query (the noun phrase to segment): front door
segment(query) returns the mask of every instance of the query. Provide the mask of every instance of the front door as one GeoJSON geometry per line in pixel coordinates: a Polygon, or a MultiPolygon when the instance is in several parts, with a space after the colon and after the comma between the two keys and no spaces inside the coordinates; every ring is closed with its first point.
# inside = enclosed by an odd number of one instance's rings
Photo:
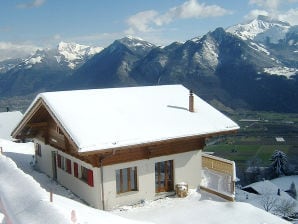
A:
{"type": "Polygon", "coordinates": [[[52,151],[52,165],[53,179],[56,180],[57,178],[57,172],[56,157],[56,152],[54,151],[52,151]]]}
{"type": "Polygon", "coordinates": [[[157,193],[162,192],[166,192],[173,191],[174,189],[173,169],[173,160],[168,160],[170,161],[165,161],[156,163],[155,166],[155,183],[156,191],[157,193]]]}

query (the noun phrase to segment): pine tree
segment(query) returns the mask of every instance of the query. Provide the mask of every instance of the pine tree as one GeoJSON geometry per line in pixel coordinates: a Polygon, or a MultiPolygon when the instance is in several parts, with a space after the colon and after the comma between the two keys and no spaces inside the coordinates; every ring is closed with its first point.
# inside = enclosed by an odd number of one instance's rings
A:
{"type": "Polygon", "coordinates": [[[295,199],[297,198],[297,194],[295,184],[293,181],[290,186],[290,189],[288,190],[288,194],[295,199]]]}
{"type": "Polygon", "coordinates": [[[275,150],[271,157],[270,161],[272,162],[271,165],[271,167],[275,173],[277,177],[281,176],[286,174],[288,164],[287,155],[283,152],[279,150],[275,150]]]}

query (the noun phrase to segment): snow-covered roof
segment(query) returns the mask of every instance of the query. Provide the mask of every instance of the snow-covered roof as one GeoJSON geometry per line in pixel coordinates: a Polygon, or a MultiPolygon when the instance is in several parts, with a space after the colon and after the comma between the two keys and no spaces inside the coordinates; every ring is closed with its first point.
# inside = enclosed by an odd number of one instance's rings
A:
{"type": "Polygon", "coordinates": [[[107,149],[164,140],[185,137],[233,131],[239,128],[237,124],[194,94],[194,113],[188,111],[189,97],[189,90],[181,85],[165,85],[163,86],[154,86],[102,89],[80,90],[42,93],[37,96],[36,100],[42,98],[63,127],[68,133],[79,148],[79,152],[83,152],[103,149],[107,149]]]}
{"type": "Polygon", "coordinates": [[[278,187],[270,181],[266,180],[265,181],[261,181],[253,183],[242,188],[244,190],[250,188],[254,189],[254,190],[260,194],[273,193],[271,192],[277,193],[278,189],[278,187]]]}
{"type": "Polygon", "coordinates": [[[23,115],[20,111],[12,111],[10,112],[4,112],[0,113],[0,138],[11,140],[12,139],[11,135],[10,135],[12,131],[20,121],[22,119],[23,115]]]}

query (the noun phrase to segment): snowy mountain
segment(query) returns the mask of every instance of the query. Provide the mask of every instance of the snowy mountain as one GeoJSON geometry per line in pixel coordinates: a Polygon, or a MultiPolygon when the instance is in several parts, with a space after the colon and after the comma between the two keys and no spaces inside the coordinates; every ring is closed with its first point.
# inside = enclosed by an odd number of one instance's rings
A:
{"type": "Polygon", "coordinates": [[[95,54],[100,52],[104,48],[98,47],[93,47],[72,43],[60,42],[56,49],[49,49],[39,50],[33,55],[23,60],[23,64],[27,70],[36,64],[49,63],[53,65],[56,64],[56,66],[66,66],[70,68],[70,69],[74,69],[81,65],[89,59],[95,54]]]}
{"type": "Polygon", "coordinates": [[[40,64],[39,67],[43,64],[50,64],[51,66],[62,67],[67,67],[71,69],[75,69],[84,63],[94,55],[100,52],[104,48],[98,47],[92,47],[84,45],[73,43],[60,42],[56,48],[52,49],[48,48],[49,49],[41,49],[37,50],[34,54],[24,59],[18,58],[20,59],[13,59],[2,61],[0,63],[0,73],[5,73],[12,69],[18,70],[19,69],[29,69],[33,67],[38,64],[40,64]]]}
{"type": "Polygon", "coordinates": [[[8,71],[0,75],[0,95],[8,97],[30,94],[42,91],[65,90],[65,89],[100,88],[143,85],[176,84],[182,84],[204,98],[205,100],[219,102],[232,109],[242,108],[247,109],[284,112],[298,112],[298,26],[291,26],[287,23],[274,20],[260,15],[257,19],[246,24],[236,25],[227,29],[218,28],[213,31],[182,43],[175,42],[167,46],[160,47],[139,38],[127,37],[117,40],[103,50],[75,44],[60,43],[56,49],[39,50],[33,55],[8,71]]]}
{"type": "Polygon", "coordinates": [[[54,90],[59,88],[58,83],[62,82],[65,78],[73,73],[73,71],[77,69],[93,56],[103,49],[99,47],[93,47],[72,43],[61,42],[55,49],[42,49],[38,50],[32,55],[24,59],[19,59],[9,67],[3,61],[2,63],[7,66],[2,69],[6,71],[0,74],[0,92],[1,96],[18,96],[35,93],[37,92],[54,90]]]}
{"type": "Polygon", "coordinates": [[[157,47],[155,45],[143,40],[139,38],[127,37],[123,38],[115,41],[110,45],[102,51],[93,57],[82,66],[74,72],[72,76],[62,85],[68,88],[90,88],[124,86],[138,85],[130,74],[136,63],[154,49],[157,47]]]}
{"type": "Polygon", "coordinates": [[[70,43],[60,42],[58,46],[56,55],[54,56],[56,59],[58,63],[60,63],[64,61],[71,69],[75,69],[78,65],[80,65],[90,58],[94,55],[100,52],[100,51],[104,49],[100,47],[91,47],[89,46],[72,43],[70,43]]]}
{"type": "Polygon", "coordinates": [[[271,55],[272,59],[276,61],[276,64],[270,67],[264,67],[263,72],[270,74],[284,76],[290,78],[298,73],[298,62],[297,58],[298,48],[298,26],[291,26],[289,23],[276,20],[266,16],[258,16],[257,18],[246,24],[239,24],[228,28],[226,31],[235,35],[248,42],[252,48],[258,49],[262,51],[268,55],[271,55]]]}
{"type": "Polygon", "coordinates": [[[20,63],[21,63],[22,59],[7,59],[9,60],[0,61],[0,74],[2,73],[6,73],[8,71],[13,68],[20,63]]]}
{"type": "Polygon", "coordinates": [[[261,16],[261,15],[257,17],[257,18],[246,24],[238,24],[234,26],[229,27],[226,31],[236,35],[243,39],[244,40],[252,40],[263,43],[269,42],[272,43],[277,43],[285,38],[287,33],[290,29],[291,27],[289,23],[280,21],[270,18],[266,16],[261,16]]]}

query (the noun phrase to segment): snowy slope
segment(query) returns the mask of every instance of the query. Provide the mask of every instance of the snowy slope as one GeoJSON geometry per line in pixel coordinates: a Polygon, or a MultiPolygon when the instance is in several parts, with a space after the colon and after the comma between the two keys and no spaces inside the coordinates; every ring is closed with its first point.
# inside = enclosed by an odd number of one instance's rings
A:
{"type": "Polygon", "coordinates": [[[278,21],[265,16],[257,16],[259,17],[246,24],[238,24],[234,26],[229,27],[226,31],[236,35],[243,39],[244,40],[254,40],[260,42],[264,42],[268,40],[267,37],[268,37],[271,43],[278,43],[279,40],[285,38],[286,34],[290,28],[291,27],[289,23],[278,21]]]}
{"type": "Polygon", "coordinates": [[[53,57],[56,57],[58,64],[62,60],[63,60],[68,63],[68,66],[72,69],[76,68],[77,65],[88,58],[89,58],[95,54],[100,52],[103,48],[99,47],[91,47],[89,46],[72,43],[60,42],[58,46],[57,53],[58,54],[53,57]]]}
{"type": "Polygon", "coordinates": [[[46,64],[51,66],[49,67],[66,66],[71,69],[74,69],[81,65],[97,53],[98,53],[104,48],[98,47],[92,47],[84,45],[73,43],[60,42],[57,47],[58,48],[52,49],[42,49],[38,50],[32,55],[27,58],[22,60],[22,62],[16,67],[19,69],[31,69],[34,65],[41,64],[39,65],[46,64]]]}
{"type": "MultiPolygon", "coordinates": [[[[81,223],[90,224],[94,223],[119,224],[139,224],[143,223],[184,224],[198,223],[211,224],[219,223],[236,224],[284,224],[289,223],[280,218],[255,207],[247,203],[241,203],[224,202],[216,196],[202,192],[197,192],[194,190],[189,190],[189,196],[185,198],[180,198],[172,197],[150,202],[146,200],[143,204],[136,206],[129,206],[110,212],[100,211],[73,200],[66,196],[61,196],[62,191],[67,191],[63,187],[52,188],[55,192],[53,199],[53,203],[48,203],[49,193],[39,187],[37,182],[34,182],[33,178],[43,182],[39,184],[53,186],[53,181],[45,175],[32,170],[28,160],[28,155],[34,152],[34,148],[32,143],[15,143],[5,140],[0,139],[0,144],[4,150],[4,154],[9,156],[17,161],[17,165],[25,169],[32,177],[17,169],[13,161],[5,157],[0,155],[0,199],[5,198],[5,208],[14,208],[11,214],[20,211],[14,218],[20,223],[81,223]],[[43,179],[37,178],[44,175],[43,179]],[[12,181],[7,182],[6,178],[12,181]]],[[[2,223],[3,217],[0,210],[0,223],[2,223]]]]}
{"type": "Polygon", "coordinates": [[[12,112],[6,112],[0,113],[0,138],[7,139],[9,140],[13,138],[11,138],[11,134],[12,130],[16,127],[17,123],[21,120],[23,116],[21,112],[19,111],[14,111],[12,112]]]}

